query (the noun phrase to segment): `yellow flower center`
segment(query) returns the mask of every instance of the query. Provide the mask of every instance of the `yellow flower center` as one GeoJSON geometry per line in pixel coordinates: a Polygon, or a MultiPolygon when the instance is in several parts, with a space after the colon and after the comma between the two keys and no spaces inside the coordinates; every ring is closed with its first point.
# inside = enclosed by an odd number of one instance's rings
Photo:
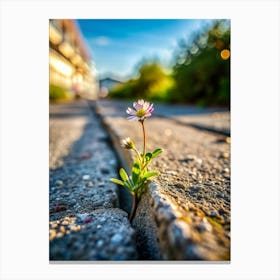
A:
{"type": "Polygon", "coordinates": [[[138,117],[142,117],[146,115],[147,111],[143,109],[139,109],[138,111],[137,109],[136,116],[138,117]]]}

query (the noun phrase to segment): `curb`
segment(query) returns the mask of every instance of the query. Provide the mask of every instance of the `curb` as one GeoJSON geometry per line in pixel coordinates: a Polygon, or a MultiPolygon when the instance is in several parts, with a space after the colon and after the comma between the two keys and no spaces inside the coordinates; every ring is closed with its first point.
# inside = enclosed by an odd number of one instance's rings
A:
{"type": "MultiPolygon", "coordinates": [[[[190,216],[183,215],[178,207],[166,196],[161,191],[162,187],[158,183],[150,182],[147,186],[147,190],[143,195],[137,209],[132,225],[135,229],[137,234],[138,251],[140,252],[140,259],[149,260],[174,260],[189,261],[193,260],[210,261],[217,261],[228,262],[230,259],[230,251],[218,242],[211,230],[211,226],[207,221],[201,226],[205,228],[201,234],[197,234],[197,230],[191,222],[191,216],[195,211],[190,210],[190,216]]],[[[95,101],[90,104],[95,111],[111,138],[113,145],[123,167],[127,170],[131,169],[133,163],[133,159],[131,151],[121,148],[120,144],[121,136],[111,125],[108,117],[102,115],[101,110],[95,101]]]]}

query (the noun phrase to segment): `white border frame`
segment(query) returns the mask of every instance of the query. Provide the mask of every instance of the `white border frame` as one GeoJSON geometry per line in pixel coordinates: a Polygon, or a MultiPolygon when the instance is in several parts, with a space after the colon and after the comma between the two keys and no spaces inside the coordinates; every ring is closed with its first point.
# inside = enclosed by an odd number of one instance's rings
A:
{"type": "Polygon", "coordinates": [[[279,279],[279,204],[279,43],[279,4],[277,0],[252,1],[248,0],[242,1],[142,1],[62,1],[49,1],[1,0],[1,7],[1,150],[1,273],[1,279],[69,279],[162,279],[279,279]],[[232,143],[232,251],[230,264],[157,264],[153,265],[123,264],[57,265],[49,264],[48,256],[48,85],[48,18],[231,18],[231,46],[232,78],[231,105],[232,121],[231,125],[232,143]]]}

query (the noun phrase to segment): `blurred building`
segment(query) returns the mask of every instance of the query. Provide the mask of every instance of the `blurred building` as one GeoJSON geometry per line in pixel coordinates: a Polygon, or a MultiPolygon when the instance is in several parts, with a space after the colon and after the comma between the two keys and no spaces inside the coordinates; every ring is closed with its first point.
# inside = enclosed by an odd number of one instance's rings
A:
{"type": "Polygon", "coordinates": [[[105,77],[107,78],[100,79],[99,82],[99,91],[100,97],[106,97],[108,94],[110,90],[119,85],[123,84],[123,82],[117,79],[109,77],[105,77]]]}
{"type": "Polygon", "coordinates": [[[51,19],[49,23],[49,84],[61,87],[67,91],[72,97],[79,96],[91,99],[95,99],[97,96],[98,88],[98,84],[92,73],[94,69],[91,69],[89,53],[77,24],[75,20],[63,19],[51,19]]]}

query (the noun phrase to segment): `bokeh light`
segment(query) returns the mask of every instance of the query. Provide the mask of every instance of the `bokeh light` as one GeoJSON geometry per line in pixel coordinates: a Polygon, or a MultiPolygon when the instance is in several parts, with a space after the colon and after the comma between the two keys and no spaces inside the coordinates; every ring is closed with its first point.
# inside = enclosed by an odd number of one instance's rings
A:
{"type": "Polygon", "coordinates": [[[222,50],[220,54],[222,59],[225,60],[229,59],[230,55],[230,51],[227,49],[223,49],[225,50],[222,50]]]}

